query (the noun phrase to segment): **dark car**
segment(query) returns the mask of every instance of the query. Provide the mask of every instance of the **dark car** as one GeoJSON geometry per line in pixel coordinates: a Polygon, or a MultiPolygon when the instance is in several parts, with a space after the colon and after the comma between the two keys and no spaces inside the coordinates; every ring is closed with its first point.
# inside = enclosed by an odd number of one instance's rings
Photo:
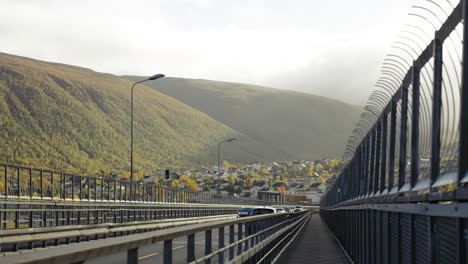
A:
{"type": "Polygon", "coordinates": [[[257,207],[253,209],[250,215],[254,216],[255,215],[269,214],[273,214],[276,213],[276,209],[271,207],[257,207]]]}
{"type": "Polygon", "coordinates": [[[252,211],[255,208],[241,208],[238,212],[238,214],[237,212],[238,217],[242,217],[249,216],[252,211]]]}

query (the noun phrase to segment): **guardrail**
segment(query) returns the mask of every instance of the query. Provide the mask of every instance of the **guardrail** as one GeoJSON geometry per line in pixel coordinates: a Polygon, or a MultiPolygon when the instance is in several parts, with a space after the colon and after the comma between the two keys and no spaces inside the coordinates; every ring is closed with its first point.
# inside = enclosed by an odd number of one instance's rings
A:
{"type": "Polygon", "coordinates": [[[184,189],[176,189],[163,186],[159,186],[154,183],[135,182],[131,182],[127,179],[119,179],[71,174],[49,170],[31,168],[5,164],[0,164],[0,198],[9,199],[47,200],[60,201],[129,202],[170,203],[201,203],[244,204],[267,205],[273,204],[273,202],[223,195],[199,191],[192,191],[184,189]]]}
{"type": "Polygon", "coordinates": [[[285,245],[289,237],[298,232],[310,216],[310,210],[296,213],[286,213],[254,216],[180,227],[137,234],[121,237],[110,238],[86,242],[74,245],[60,246],[39,251],[8,255],[0,258],[1,263],[83,263],[94,258],[103,257],[123,251],[127,252],[127,264],[138,263],[138,249],[147,245],[163,242],[164,264],[173,262],[172,244],[173,240],[180,237],[186,237],[187,244],[186,259],[187,263],[210,263],[211,259],[217,258],[218,263],[230,262],[235,263],[269,263],[274,260],[285,245]],[[195,238],[203,232],[205,240],[204,246],[205,252],[203,257],[195,260],[195,251],[196,247],[195,238]],[[218,249],[213,251],[212,236],[214,230],[218,230],[218,249]],[[228,229],[229,242],[225,241],[226,229],[228,229]],[[237,232],[237,240],[235,235],[237,232]]]}
{"type": "Polygon", "coordinates": [[[468,2],[464,0],[458,4],[436,32],[432,41],[415,60],[398,85],[399,89],[384,106],[381,114],[375,113],[375,124],[369,123],[369,131],[363,134],[362,141],[358,138],[354,155],[320,203],[322,216],[334,234],[355,263],[467,263],[468,193],[468,68],[464,63],[468,54],[468,27],[466,23],[468,16],[468,2]],[[462,64],[443,61],[442,56],[444,51],[451,56],[444,45],[446,40],[462,49],[462,64]],[[463,43],[454,43],[450,38],[457,35],[463,21],[463,43]],[[422,98],[420,78],[429,76],[433,78],[423,82],[430,88],[422,98]],[[451,101],[459,103],[459,109],[450,108],[454,112],[446,112],[451,101]],[[461,71],[461,87],[457,80],[454,88],[448,83],[458,79],[457,71],[461,71]],[[459,135],[447,142],[446,138],[448,129],[451,135],[459,135]],[[453,89],[452,99],[447,99],[448,89],[453,89]],[[447,70],[446,66],[453,64],[457,67],[447,70]],[[423,105],[426,110],[420,115],[423,105]],[[420,98],[425,100],[421,106],[420,98]]]}
{"type": "Polygon", "coordinates": [[[0,201],[0,235],[4,229],[12,229],[67,226],[74,225],[85,225],[109,223],[122,223],[138,221],[148,221],[168,219],[233,214],[241,207],[237,205],[222,205],[224,206],[205,204],[181,204],[177,205],[171,204],[138,203],[100,203],[78,202],[60,202],[28,201],[20,200],[18,201],[0,201]]]}
{"type": "Polygon", "coordinates": [[[128,223],[108,223],[100,224],[78,225],[62,226],[58,227],[40,228],[13,229],[0,232],[0,247],[2,252],[15,251],[26,249],[32,249],[38,247],[46,248],[49,244],[57,246],[63,244],[78,243],[82,241],[87,241],[133,234],[155,230],[193,224],[205,223],[209,222],[222,220],[237,217],[233,214],[228,215],[220,215],[200,217],[165,219],[149,221],[136,221],[128,223]]]}

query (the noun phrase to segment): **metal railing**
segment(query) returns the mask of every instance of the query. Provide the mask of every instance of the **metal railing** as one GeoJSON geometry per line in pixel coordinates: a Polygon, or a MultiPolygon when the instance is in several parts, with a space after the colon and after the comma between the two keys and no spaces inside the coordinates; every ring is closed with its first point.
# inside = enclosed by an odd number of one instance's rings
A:
{"type": "Polygon", "coordinates": [[[85,176],[54,171],[3,164],[0,167],[0,198],[13,199],[31,199],[51,200],[88,201],[137,202],[160,203],[191,203],[244,204],[267,205],[272,204],[272,202],[237,197],[199,191],[193,191],[182,189],[169,188],[164,186],[159,186],[153,183],[133,182],[123,179],[119,179],[91,176],[85,176]]]}
{"type": "MultiPolygon", "coordinates": [[[[454,101],[459,102],[460,108],[455,111],[443,111],[443,98],[448,93],[444,81],[449,83],[456,73],[446,69],[442,56],[446,47],[443,43],[454,34],[458,34],[457,30],[468,17],[468,4],[465,0],[460,2],[441,24],[430,43],[415,60],[398,85],[399,89],[384,106],[381,113],[371,111],[375,118],[362,138],[356,137],[356,148],[346,150],[354,154],[333,185],[320,202],[321,214],[338,240],[355,263],[463,263],[467,262],[468,197],[468,68],[464,63],[468,54],[468,43],[463,41],[462,49],[460,93],[453,93],[454,101]],[[426,110],[421,110],[421,79],[423,72],[427,76],[429,72],[433,79],[425,84],[430,86],[430,104],[425,103],[426,110]],[[441,144],[441,129],[447,130],[447,123],[443,124],[444,119],[450,119],[454,124],[458,138],[452,142],[441,144]],[[429,127],[421,130],[423,123],[429,127]]],[[[468,28],[465,24],[462,31],[464,41],[468,36],[468,28]]]]}
{"type": "MultiPolygon", "coordinates": [[[[464,19],[468,14],[468,7],[463,0],[453,11],[435,34],[435,37],[414,62],[402,81],[398,90],[393,96],[368,132],[357,146],[354,155],[337,179],[335,183],[322,199],[321,206],[326,207],[357,202],[357,200],[368,199],[374,201],[399,202],[467,200],[468,166],[468,139],[468,67],[465,67],[463,59],[460,106],[459,113],[444,113],[456,119],[460,118],[460,124],[459,139],[453,143],[459,146],[456,160],[449,161],[445,157],[446,153],[441,153],[441,120],[449,116],[441,116],[442,89],[443,43],[464,19]],[[420,103],[420,95],[419,91],[421,70],[432,59],[433,78],[432,87],[433,104],[431,117],[430,150],[430,157],[420,157],[420,137],[428,137],[425,131],[420,131],[421,120],[419,115],[420,103]],[[441,171],[442,164],[458,162],[457,171],[441,171]],[[426,178],[426,167],[422,167],[421,163],[427,158],[430,172],[426,178]]],[[[463,48],[463,58],[468,57],[468,45],[465,41],[463,48]]],[[[463,27],[463,36],[468,37],[468,27],[463,27]]]]}
{"type": "MultiPolygon", "coordinates": [[[[63,226],[57,227],[55,226],[49,227],[3,230],[0,234],[0,246],[1,252],[14,252],[22,250],[27,250],[35,248],[45,248],[51,245],[55,246],[86,241],[122,236],[162,229],[173,228],[179,226],[204,223],[235,218],[235,214],[218,214],[220,215],[190,217],[150,220],[126,222],[106,223],[102,223],[96,224],[92,223],[63,226]]],[[[197,215],[211,215],[207,210],[197,215]]]]}
{"type": "Polygon", "coordinates": [[[109,223],[125,223],[139,221],[149,221],[180,218],[235,214],[241,206],[235,205],[223,205],[223,208],[216,205],[188,204],[181,204],[176,206],[168,204],[164,205],[160,204],[142,203],[120,203],[58,202],[60,203],[37,201],[26,201],[0,201],[0,231],[10,229],[42,228],[53,227],[79,225],[87,225],[109,223]]]}
{"type": "Polygon", "coordinates": [[[186,237],[186,251],[185,258],[187,263],[210,263],[212,259],[220,263],[272,263],[286,244],[291,236],[298,232],[310,216],[311,211],[302,211],[304,212],[261,215],[180,227],[131,235],[124,237],[115,237],[81,243],[76,247],[65,245],[34,252],[27,252],[0,257],[1,263],[48,263],[52,260],[56,263],[80,263],[97,258],[104,261],[106,256],[120,252],[127,251],[127,264],[139,263],[138,250],[143,247],[163,242],[162,251],[164,264],[173,263],[173,240],[182,237],[186,237]],[[204,239],[203,247],[204,251],[203,256],[196,259],[196,237],[202,235],[204,239]],[[217,248],[213,248],[213,234],[216,230],[218,235],[217,248]]]}

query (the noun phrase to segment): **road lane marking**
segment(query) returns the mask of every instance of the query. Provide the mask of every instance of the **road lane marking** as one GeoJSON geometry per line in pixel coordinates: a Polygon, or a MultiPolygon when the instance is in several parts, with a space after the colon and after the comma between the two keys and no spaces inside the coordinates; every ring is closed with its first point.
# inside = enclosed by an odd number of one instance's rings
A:
{"type": "Polygon", "coordinates": [[[141,260],[154,256],[159,255],[159,253],[155,253],[147,255],[137,258],[139,259],[137,260],[141,260]]]}
{"type": "Polygon", "coordinates": [[[183,244],[182,246],[178,246],[173,248],[172,250],[175,250],[180,248],[184,248],[185,247],[183,244]]]}
{"type": "MultiPolygon", "coordinates": [[[[153,254],[149,254],[138,258],[138,260],[142,260],[147,258],[159,255],[161,253],[151,253],[153,254]]],[[[186,246],[184,245],[180,246],[179,246],[172,248],[172,250],[176,250],[182,248],[183,248],[186,246]]]]}

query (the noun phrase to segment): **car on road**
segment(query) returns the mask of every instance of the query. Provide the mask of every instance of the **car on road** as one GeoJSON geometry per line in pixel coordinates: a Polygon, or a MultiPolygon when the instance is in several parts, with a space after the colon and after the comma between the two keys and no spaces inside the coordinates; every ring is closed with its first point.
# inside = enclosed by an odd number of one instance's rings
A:
{"type": "Polygon", "coordinates": [[[297,205],[294,210],[294,212],[299,212],[304,211],[303,207],[298,205],[297,205]]]}
{"type": "Polygon", "coordinates": [[[285,213],[286,212],[284,208],[276,208],[277,213],[285,213]]]}
{"type": "Polygon", "coordinates": [[[252,211],[250,215],[254,216],[254,215],[271,214],[275,214],[277,212],[275,208],[271,207],[255,207],[252,211]]]}
{"type": "Polygon", "coordinates": [[[243,208],[242,208],[238,211],[237,216],[240,217],[244,217],[249,216],[252,211],[255,208],[245,207],[243,208]]]}

